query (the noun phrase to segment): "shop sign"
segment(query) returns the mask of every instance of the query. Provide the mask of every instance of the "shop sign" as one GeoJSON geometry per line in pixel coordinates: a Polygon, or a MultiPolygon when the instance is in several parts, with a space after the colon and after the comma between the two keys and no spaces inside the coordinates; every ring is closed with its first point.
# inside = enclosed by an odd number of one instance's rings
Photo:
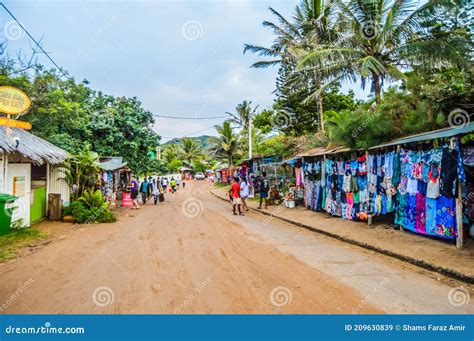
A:
{"type": "Polygon", "coordinates": [[[4,113],[10,115],[14,115],[24,113],[29,108],[30,104],[30,100],[28,96],[21,90],[11,86],[0,86],[0,113],[4,113]]]}

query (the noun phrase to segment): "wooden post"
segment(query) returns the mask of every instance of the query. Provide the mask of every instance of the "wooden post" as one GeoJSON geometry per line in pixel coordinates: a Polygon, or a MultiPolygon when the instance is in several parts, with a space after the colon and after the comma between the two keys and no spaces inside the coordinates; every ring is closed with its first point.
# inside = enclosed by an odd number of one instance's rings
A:
{"type": "MultiPolygon", "coordinates": [[[[397,145],[397,153],[399,154],[401,150],[401,145],[397,145]]],[[[400,231],[404,231],[404,226],[400,225],[400,231]]],[[[400,162],[400,167],[401,167],[401,163],[400,162]]],[[[401,170],[400,168],[400,172],[401,172],[401,170]]],[[[400,173],[400,177],[401,177],[401,175],[400,173]]],[[[397,191],[398,193],[398,190],[397,191]]]]}
{"type": "MultiPolygon", "coordinates": [[[[366,158],[367,178],[368,181],[369,178],[369,174],[370,170],[369,163],[369,152],[367,149],[365,153],[366,158]]],[[[367,191],[369,199],[369,210],[370,212],[370,191],[369,182],[367,181],[367,191]]],[[[368,214],[368,224],[369,226],[372,225],[372,215],[369,213],[368,214]]]]}
{"type": "MultiPolygon", "coordinates": [[[[50,197],[49,196],[51,183],[51,168],[49,163],[46,163],[46,198],[50,197]]],[[[46,212],[48,212],[49,206],[49,200],[46,200],[46,212]]]]}
{"type": "Polygon", "coordinates": [[[48,216],[50,220],[60,220],[61,218],[61,194],[49,193],[48,198],[49,213],[48,216]]]}
{"type": "MultiPolygon", "coordinates": [[[[462,192],[462,184],[458,179],[458,195],[455,201],[456,205],[456,222],[457,230],[456,247],[458,248],[462,248],[463,246],[463,232],[462,209],[463,205],[462,192]]],[[[451,138],[450,143],[450,148],[453,149],[455,148],[455,144],[456,138],[451,138]]]]}

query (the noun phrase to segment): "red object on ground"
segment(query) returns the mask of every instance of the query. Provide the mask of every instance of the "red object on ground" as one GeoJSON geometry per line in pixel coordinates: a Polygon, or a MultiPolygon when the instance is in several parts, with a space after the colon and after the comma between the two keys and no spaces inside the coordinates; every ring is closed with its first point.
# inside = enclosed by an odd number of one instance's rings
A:
{"type": "Polygon", "coordinates": [[[133,205],[133,203],[131,197],[131,193],[124,192],[123,194],[122,192],[122,207],[132,207],[133,205]]]}

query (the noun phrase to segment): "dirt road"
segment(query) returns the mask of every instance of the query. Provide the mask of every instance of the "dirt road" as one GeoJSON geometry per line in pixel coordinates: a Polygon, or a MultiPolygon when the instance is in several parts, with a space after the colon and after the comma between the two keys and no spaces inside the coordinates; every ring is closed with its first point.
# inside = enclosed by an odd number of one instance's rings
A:
{"type": "Polygon", "coordinates": [[[0,265],[0,312],[5,313],[273,313],[316,313],[455,312],[462,313],[473,309],[470,304],[455,308],[448,300],[449,287],[399,264],[362,251],[277,221],[251,211],[245,217],[233,216],[228,204],[212,196],[206,182],[196,182],[174,194],[166,194],[166,201],[156,206],[149,204],[136,211],[129,210],[120,213],[119,222],[112,224],[65,227],[58,227],[53,242],[33,253],[6,264],[0,265]]]}

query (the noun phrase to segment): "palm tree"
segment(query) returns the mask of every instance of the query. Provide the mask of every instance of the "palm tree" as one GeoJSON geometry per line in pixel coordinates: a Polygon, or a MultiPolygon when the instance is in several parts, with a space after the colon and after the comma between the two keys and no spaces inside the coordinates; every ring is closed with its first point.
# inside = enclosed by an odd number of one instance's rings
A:
{"type": "MultiPolygon", "coordinates": [[[[299,55],[304,51],[308,52],[313,51],[320,46],[329,42],[337,38],[338,34],[332,28],[330,24],[330,16],[331,6],[325,4],[325,0],[302,0],[296,8],[293,23],[286,19],[279,13],[271,7],[270,10],[278,19],[278,24],[266,21],[263,22],[263,26],[273,29],[275,36],[274,44],[268,48],[254,45],[246,44],[243,52],[250,51],[264,57],[270,57],[273,59],[266,61],[260,61],[255,63],[250,67],[260,68],[264,68],[275,65],[280,65],[280,73],[281,77],[277,81],[277,87],[280,92],[286,88],[315,86],[319,89],[322,82],[318,74],[311,72],[294,72],[296,68],[299,55]]],[[[324,130],[323,101],[323,97],[322,93],[318,93],[309,97],[305,100],[316,100],[320,120],[321,130],[324,130]]]]}
{"type": "Polygon", "coordinates": [[[179,151],[182,158],[185,162],[187,166],[191,166],[192,162],[198,158],[199,158],[202,153],[202,151],[201,147],[199,143],[193,139],[188,137],[186,137],[181,140],[180,147],[179,151]]]}
{"type": "Polygon", "coordinates": [[[250,122],[250,118],[254,116],[257,109],[258,109],[258,105],[252,109],[251,104],[253,102],[244,100],[244,101],[236,106],[235,110],[237,114],[229,113],[231,112],[226,112],[230,117],[229,121],[236,124],[240,126],[245,130],[248,130],[250,122]]]}
{"type": "Polygon", "coordinates": [[[178,149],[180,149],[178,145],[174,143],[168,145],[166,145],[162,153],[165,161],[167,162],[165,163],[169,163],[176,159],[179,154],[180,150],[178,149]]]}
{"type": "Polygon", "coordinates": [[[70,187],[71,202],[77,200],[87,188],[92,188],[95,184],[96,176],[100,171],[98,155],[94,152],[86,149],[79,153],[70,157],[65,163],[63,172],[65,176],[61,179],[67,182],[70,187]]]}
{"type": "Polygon", "coordinates": [[[238,157],[239,153],[239,137],[234,132],[230,121],[224,121],[222,126],[217,125],[216,129],[219,135],[213,142],[211,147],[211,151],[214,155],[227,161],[229,166],[233,166],[234,160],[238,157]]]}
{"type": "Polygon", "coordinates": [[[462,44],[457,37],[450,35],[433,35],[429,29],[432,25],[429,20],[436,22],[437,11],[442,9],[449,10],[456,6],[455,2],[444,0],[430,0],[425,4],[418,7],[418,0],[380,0],[376,1],[368,0],[334,0],[339,11],[339,18],[347,18],[340,27],[341,35],[345,39],[338,39],[310,52],[302,54],[302,58],[298,65],[298,70],[314,72],[327,83],[320,86],[316,93],[321,93],[327,85],[344,80],[356,81],[359,76],[364,89],[367,82],[371,82],[371,90],[375,95],[376,102],[380,103],[382,89],[385,81],[399,80],[404,79],[404,70],[410,69],[425,72],[443,67],[468,63],[466,56],[456,47],[462,44]]]}

